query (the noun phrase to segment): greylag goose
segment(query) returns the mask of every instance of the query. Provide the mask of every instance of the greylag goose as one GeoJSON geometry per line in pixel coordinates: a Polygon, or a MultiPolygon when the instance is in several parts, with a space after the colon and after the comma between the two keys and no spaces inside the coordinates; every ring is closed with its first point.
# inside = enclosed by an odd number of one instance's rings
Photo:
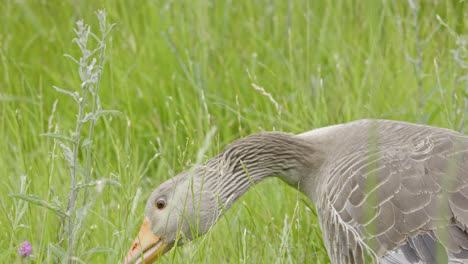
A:
{"type": "Polygon", "coordinates": [[[226,210],[234,203],[253,185],[270,176],[276,176],[305,194],[315,205],[327,252],[332,263],[468,263],[468,137],[453,130],[390,120],[359,120],[354,122],[317,129],[298,135],[276,132],[254,134],[232,142],[217,156],[163,183],[153,191],[147,202],[143,224],[125,259],[125,263],[151,263],[175,245],[195,238],[206,233],[226,210]]]}

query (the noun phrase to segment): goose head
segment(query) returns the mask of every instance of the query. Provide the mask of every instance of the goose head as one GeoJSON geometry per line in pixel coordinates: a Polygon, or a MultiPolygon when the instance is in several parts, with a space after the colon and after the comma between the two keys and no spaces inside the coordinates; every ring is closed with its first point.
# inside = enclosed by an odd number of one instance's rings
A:
{"type": "Polygon", "coordinates": [[[185,241],[189,241],[199,236],[205,234],[214,223],[217,213],[217,203],[215,197],[208,192],[203,191],[201,181],[199,181],[201,170],[196,170],[183,173],[163,183],[152,192],[146,204],[143,223],[138,234],[126,256],[124,263],[146,263],[152,263],[169,250],[176,244],[181,246],[185,241]]]}

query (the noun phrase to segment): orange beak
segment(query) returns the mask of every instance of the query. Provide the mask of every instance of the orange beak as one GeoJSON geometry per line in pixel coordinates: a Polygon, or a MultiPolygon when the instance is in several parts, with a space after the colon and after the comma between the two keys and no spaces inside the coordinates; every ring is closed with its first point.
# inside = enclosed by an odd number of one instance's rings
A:
{"type": "Polygon", "coordinates": [[[162,251],[166,248],[167,244],[162,241],[160,237],[155,236],[152,232],[149,226],[147,219],[145,219],[142,225],[138,235],[134,241],[132,245],[125,258],[124,264],[128,264],[133,263],[140,264],[144,263],[147,264],[152,263],[157,260],[158,257],[162,256],[165,252],[162,251]]]}

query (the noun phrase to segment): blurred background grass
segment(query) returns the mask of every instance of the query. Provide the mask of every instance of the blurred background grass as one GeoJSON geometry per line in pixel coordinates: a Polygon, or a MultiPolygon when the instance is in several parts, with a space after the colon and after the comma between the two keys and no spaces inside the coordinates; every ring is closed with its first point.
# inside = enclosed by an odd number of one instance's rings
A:
{"type": "MultiPolygon", "coordinates": [[[[275,130],[298,133],[325,126],[363,118],[383,118],[430,124],[465,131],[464,118],[467,95],[465,54],[466,12],[464,0],[415,1],[418,9],[411,8],[410,2],[389,0],[295,1],[266,0],[258,1],[169,0],[164,1],[79,1],[1,0],[0,8],[0,263],[20,263],[16,248],[26,239],[33,244],[34,263],[54,261],[52,244],[56,244],[59,220],[53,213],[12,198],[7,194],[25,192],[49,201],[56,195],[64,202],[70,185],[69,171],[52,139],[38,136],[57,127],[66,135],[75,127],[77,107],[69,98],[53,91],[52,84],[68,90],[77,90],[79,83],[77,66],[64,57],[65,52],[76,56],[79,51],[73,43],[75,22],[82,18],[97,32],[96,10],[106,8],[108,23],[117,23],[108,43],[106,64],[100,90],[103,108],[120,110],[122,115],[101,119],[96,127],[93,169],[93,178],[111,178],[120,182],[123,187],[111,186],[92,191],[93,204],[88,213],[78,247],[79,257],[84,263],[116,263],[122,260],[141,223],[145,201],[152,189],[165,180],[190,167],[207,133],[213,126],[218,129],[205,159],[217,154],[228,142],[252,133],[275,130]],[[268,97],[253,88],[251,82],[263,88],[279,103],[279,111],[268,97]],[[57,109],[51,120],[52,106],[57,98],[57,109]]],[[[207,235],[166,255],[161,262],[186,263],[328,263],[316,217],[300,193],[273,178],[257,186],[240,200],[207,235]]]]}

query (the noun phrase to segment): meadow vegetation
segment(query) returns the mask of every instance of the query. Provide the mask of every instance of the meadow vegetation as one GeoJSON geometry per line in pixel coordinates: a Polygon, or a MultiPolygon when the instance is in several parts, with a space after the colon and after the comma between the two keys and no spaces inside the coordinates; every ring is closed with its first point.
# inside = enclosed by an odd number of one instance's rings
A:
{"type": "MultiPolygon", "coordinates": [[[[104,179],[115,184],[88,184],[87,199],[80,190],[77,208],[89,203],[75,241],[74,260],[84,263],[117,263],[123,259],[141,224],[146,199],[156,186],[195,163],[199,154],[205,160],[219,153],[224,146],[235,139],[260,131],[280,131],[299,133],[316,128],[363,118],[395,119],[451,128],[466,133],[468,101],[467,20],[465,2],[458,0],[410,1],[378,0],[300,1],[265,0],[259,1],[169,0],[147,1],[83,1],[1,0],[0,8],[0,263],[21,263],[17,248],[26,240],[33,245],[31,263],[53,263],[66,252],[68,243],[60,243],[62,230],[61,217],[56,211],[35,205],[10,194],[36,195],[39,201],[66,209],[71,183],[69,163],[56,138],[39,135],[56,132],[70,137],[75,129],[79,107],[70,96],[56,92],[53,85],[72,92],[78,91],[81,83],[77,65],[62,54],[80,57],[80,49],[74,44],[76,22],[83,19],[96,34],[100,26],[95,14],[98,9],[106,9],[108,25],[116,23],[107,41],[106,55],[99,92],[102,109],[116,109],[122,114],[102,116],[95,124],[88,182],[104,179]],[[203,143],[210,131],[215,131],[208,144],[203,143]]],[[[313,206],[306,197],[276,179],[269,179],[256,186],[238,201],[206,236],[168,253],[160,261],[166,263],[329,263],[313,206]]],[[[80,151],[77,158],[86,167],[87,151],[80,151]]],[[[87,124],[81,135],[86,139],[90,130],[87,124]]],[[[76,184],[86,184],[81,176],[76,184]]]]}

